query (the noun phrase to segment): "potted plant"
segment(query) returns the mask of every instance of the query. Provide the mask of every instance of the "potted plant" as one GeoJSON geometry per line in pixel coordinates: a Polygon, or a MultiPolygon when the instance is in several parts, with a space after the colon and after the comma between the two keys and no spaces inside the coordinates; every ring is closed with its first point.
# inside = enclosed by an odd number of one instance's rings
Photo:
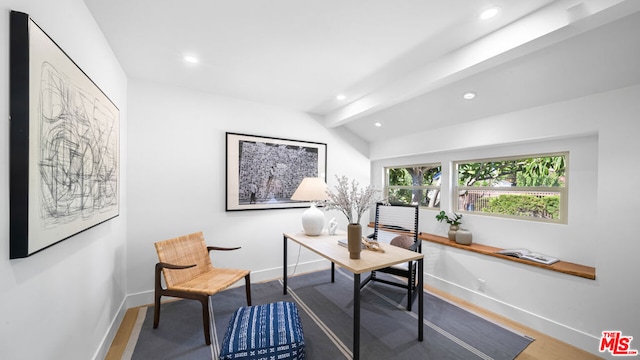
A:
{"type": "Polygon", "coordinates": [[[456,231],[458,230],[461,223],[462,223],[462,219],[463,215],[453,212],[453,216],[448,216],[445,211],[440,211],[440,213],[436,215],[436,219],[440,222],[445,222],[450,225],[450,230],[449,228],[448,236],[450,240],[455,240],[456,231]]]}
{"type": "Polygon", "coordinates": [[[326,209],[329,210],[336,209],[341,211],[346,217],[348,221],[347,238],[350,258],[359,260],[360,256],[362,233],[362,228],[360,224],[361,218],[365,211],[369,209],[376,201],[376,190],[370,185],[361,190],[357,181],[353,180],[350,182],[346,176],[339,177],[335,175],[338,183],[335,187],[335,191],[327,190],[328,198],[326,209]]]}

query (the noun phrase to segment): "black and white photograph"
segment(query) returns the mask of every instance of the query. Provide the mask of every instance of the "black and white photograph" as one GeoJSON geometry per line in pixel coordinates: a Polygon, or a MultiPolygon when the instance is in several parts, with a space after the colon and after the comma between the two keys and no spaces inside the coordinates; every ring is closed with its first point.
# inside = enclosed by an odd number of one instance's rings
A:
{"type": "Polygon", "coordinates": [[[233,133],[227,132],[226,136],[227,152],[227,206],[226,211],[307,207],[309,203],[291,200],[292,195],[298,186],[305,177],[320,177],[326,180],[326,144],[320,143],[233,133]]]}

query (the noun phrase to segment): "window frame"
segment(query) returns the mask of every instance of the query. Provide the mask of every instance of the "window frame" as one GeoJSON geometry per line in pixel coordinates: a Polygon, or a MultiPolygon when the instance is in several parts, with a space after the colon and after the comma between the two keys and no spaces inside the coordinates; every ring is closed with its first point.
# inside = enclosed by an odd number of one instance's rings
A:
{"type": "Polygon", "coordinates": [[[560,152],[528,154],[509,156],[459,160],[451,162],[451,168],[452,186],[450,194],[451,208],[457,213],[461,213],[500,218],[505,218],[537,222],[563,224],[568,224],[568,209],[570,161],[570,155],[569,151],[558,151],[560,152]],[[502,187],[480,186],[463,186],[459,185],[459,164],[486,162],[492,162],[524,159],[533,158],[554,157],[555,156],[563,156],[565,163],[564,180],[565,178],[564,186],[560,187],[502,187]],[[478,211],[471,211],[459,208],[459,201],[460,193],[467,190],[484,190],[488,191],[513,193],[532,192],[549,192],[558,193],[559,197],[559,215],[558,219],[552,219],[527,216],[501,214],[478,211]]]}

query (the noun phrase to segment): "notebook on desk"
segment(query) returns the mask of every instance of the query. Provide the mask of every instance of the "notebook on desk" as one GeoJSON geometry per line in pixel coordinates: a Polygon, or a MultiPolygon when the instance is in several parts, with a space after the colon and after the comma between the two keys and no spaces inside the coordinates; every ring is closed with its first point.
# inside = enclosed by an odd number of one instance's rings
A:
{"type": "MultiPolygon", "coordinates": [[[[341,239],[337,241],[339,245],[340,245],[344,247],[348,248],[348,243],[347,239],[341,239]]],[[[361,245],[361,249],[365,249],[365,246],[362,242],[361,245]]]]}

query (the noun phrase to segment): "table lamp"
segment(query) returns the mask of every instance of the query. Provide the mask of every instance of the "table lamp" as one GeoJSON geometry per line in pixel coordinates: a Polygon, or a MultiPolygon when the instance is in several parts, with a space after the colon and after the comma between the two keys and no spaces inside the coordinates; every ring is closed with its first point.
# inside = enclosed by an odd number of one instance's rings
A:
{"type": "Polygon", "coordinates": [[[312,203],[309,209],[304,212],[302,216],[302,223],[305,234],[312,236],[320,235],[324,225],[324,213],[317,208],[315,202],[329,199],[326,190],[327,190],[327,186],[323,179],[318,177],[306,177],[302,181],[291,197],[291,200],[302,201],[311,201],[312,203]]]}

